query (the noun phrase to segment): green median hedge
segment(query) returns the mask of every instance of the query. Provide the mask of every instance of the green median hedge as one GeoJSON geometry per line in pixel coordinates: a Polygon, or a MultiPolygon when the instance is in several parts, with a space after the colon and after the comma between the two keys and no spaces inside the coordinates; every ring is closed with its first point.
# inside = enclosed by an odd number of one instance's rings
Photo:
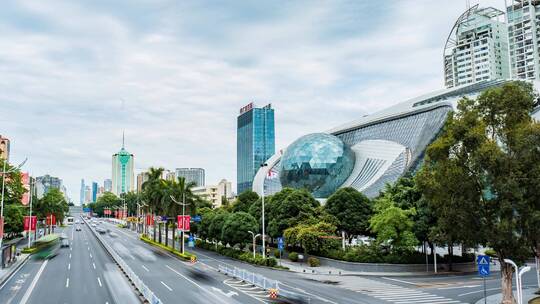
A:
{"type": "Polygon", "coordinates": [[[196,259],[196,255],[191,253],[186,252],[183,254],[180,252],[162,244],[157,242],[155,242],[151,239],[145,236],[141,236],[140,239],[145,242],[152,245],[163,249],[185,260],[191,260],[191,257],[195,257],[196,259]]]}
{"type": "Polygon", "coordinates": [[[258,254],[254,257],[252,252],[246,252],[221,245],[211,244],[197,239],[196,244],[197,247],[216,252],[220,254],[228,257],[246,262],[252,264],[282,269],[287,269],[289,268],[279,266],[277,261],[275,258],[271,257],[264,259],[262,255],[258,254]]]}
{"type": "Polygon", "coordinates": [[[23,248],[21,251],[21,253],[26,254],[32,254],[36,252],[37,250],[37,248],[35,247],[32,247],[28,248],[23,248]]]}

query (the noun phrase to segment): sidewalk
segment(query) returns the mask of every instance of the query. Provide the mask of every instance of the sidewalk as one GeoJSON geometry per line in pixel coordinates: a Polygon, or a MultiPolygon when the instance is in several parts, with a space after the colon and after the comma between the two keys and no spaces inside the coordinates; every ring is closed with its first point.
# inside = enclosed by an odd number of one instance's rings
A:
{"type": "Polygon", "coordinates": [[[29,254],[21,254],[17,257],[17,261],[13,264],[6,268],[2,269],[0,269],[0,286],[4,284],[4,282],[8,280],[14,272],[16,272],[22,265],[30,256],[29,254]]]}
{"type": "MultiPolygon", "coordinates": [[[[297,262],[291,262],[285,259],[281,259],[281,266],[288,267],[290,271],[300,273],[310,274],[317,275],[332,275],[355,276],[420,276],[433,275],[433,272],[366,272],[350,271],[333,267],[325,266],[313,267],[309,267],[306,262],[301,263],[297,262]]],[[[460,274],[455,272],[447,272],[439,271],[438,274],[460,274]]]]}
{"type": "MultiPolygon", "coordinates": [[[[539,297],[540,297],[540,295],[535,294],[535,292],[539,289],[535,288],[528,288],[523,290],[523,304],[527,303],[534,298],[539,297]]],[[[483,303],[492,304],[500,304],[502,299],[502,294],[500,293],[498,294],[492,295],[487,297],[487,301],[486,303],[483,298],[475,303],[477,304],[485,304],[483,303]]]]}

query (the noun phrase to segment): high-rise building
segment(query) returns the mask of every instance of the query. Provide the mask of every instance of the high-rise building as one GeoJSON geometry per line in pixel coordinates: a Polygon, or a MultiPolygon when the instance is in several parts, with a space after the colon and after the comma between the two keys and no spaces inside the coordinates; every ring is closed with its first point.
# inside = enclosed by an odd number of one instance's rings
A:
{"type": "Polygon", "coordinates": [[[142,172],[138,174],[137,175],[137,183],[136,190],[138,193],[142,192],[142,187],[143,183],[147,181],[149,176],[148,172],[142,172]]]}
{"type": "Polygon", "coordinates": [[[10,147],[10,140],[0,135],[0,158],[9,161],[10,147]]]}
{"type": "Polygon", "coordinates": [[[96,202],[97,198],[98,190],[98,183],[96,182],[92,182],[92,202],[96,202]]]}
{"type": "Polygon", "coordinates": [[[253,178],[261,165],[270,157],[275,153],[274,111],[269,104],[261,108],[256,108],[252,102],[240,109],[240,113],[237,119],[237,194],[251,189],[253,178]]]}
{"type": "Polygon", "coordinates": [[[89,203],[92,202],[92,194],[91,187],[89,186],[85,186],[85,203],[89,203]]]}
{"type": "Polygon", "coordinates": [[[51,176],[47,174],[47,175],[37,177],[35,187],[36,185],[36,194],[38,198],[41,198],[53,188],[57,189],[61,191],[62,189],[62,181],[60,178],[51,176]]]}
{"type": "Polygon", "coordinates": [[[195,187],[201,187],[205,185],[205,170],[202,168],[177,168],[176,171],[176,177],[184,177],[186,181],[186,183],[193,182],[195,183],[195,187]]]}
{"type": "Polygon", "coordinates": [[[112,156],[112,192],[117,195],[118,195],[132,191],[134,191],[134,155],[125,150],[124,142],[123,140],[121,150],[117,153],[112,156]]]}
{"type": "Polygon", "coordinates": [[[104,182],[104,191],[107,192],[112,192],[112,180],[110,179],[105,179],[104,182]]]}
{"type": "Polygon", "coordinates": [[[536,0],[510,0],[507,8],[508,36],[510,47],[511,76],[516,79],[540,80],[540,51],[539,46],[540,32],[540,1],[536,0]]]}
{"type": "Polygon", "coordinates": [[[455,23],[446,42],[444,52],[444,64],[445,84],[448,88],[490,80],[499,79],[506,79],[510,77],[510,72],[508,54],[508,35],[507,26],[504,20],[504,12],[491,7],[483,8],[474,5],[462,14],[455,23]]]}
{"type": "Polygon", "coordinates": [[[85,203],[85,183],[84,179],[81,179],[80,194],[80,204],[83,205],[81,204],[85,203]]]}
{"type": "Polygon", "coordinates": [[[167,180],[171,180],[171,181],[176,179],[176,173],[174,171],[168,170],[164,170],[163,175],[163,179],[167,180]]]}

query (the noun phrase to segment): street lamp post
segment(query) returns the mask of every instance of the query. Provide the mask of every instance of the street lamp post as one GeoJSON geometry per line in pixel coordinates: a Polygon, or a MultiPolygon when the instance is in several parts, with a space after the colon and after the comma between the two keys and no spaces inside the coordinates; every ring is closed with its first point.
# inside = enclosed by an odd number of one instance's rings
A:
{"type": "MultiPolygon", "coordinates": [[[[175,203],[182,206],[182,221],[184,220],[185,214],[185,206],[190,204],[188,203],[187,205],[185,202],[185,192],[183,192],[183,202],[180,202],[175,199],[174,196],[170,195],[171,200],[175,203]]],[[[181,232],[181,253],[184,254],[184,234],[185,228],[183,225],[181,232]]]]}
{"type": "MultiPolygon", "coordinates": [[[[4,160],[2,174],[2,188],[1,193],[0,212],[0,219],[3,221],[4,208],[4,204],[5,184],[5,176],[7,173],[11,173],[19,169],[26,163],[27,159],[27,157],[24,161],[17,166],[10,169],[10,170],[6,171],[6,166],[8,162],[7,159],[4,160]]],[[[0,237],[0,251],[2,247],[3,237],[3,233],[0,237]]],[[[2,221],[2,227],[4,224],[2,221]]],[[[3,231],[3,227],[2,228],[3,231]]]]}
{"type": "MultiPolygon", "coordinates": [[[[265,243],[265,203],[264,184],[264,179],[263,179],[261,192],[262,204],[262,254],[264,260],[266,258],[265,243]]],[[[264,167],[269,166],[265,163],[263,163],[262,165],[261,163],[261,168],[264,167]]]]}
{"type": "Polygon", "coordinates": [[[253,241],[253,258],[257,257],[256,256],[256,248],[255,250],[256,242],[256,238],[260,236],[262,234],[256,234],[255,236],[255,233],[251,231],[247,231],[252,235],[253,241]]]}
{"type": "MultiPolygon", "coordinates": [[[[31,246],[31,241],[32,215],[32,200],[33,202],[32,195],[32,178],[30,178],[30,187],[29,191],[30,199],[29,218],[28,240],[28,248],[32,247],[31,246]]],[[[37,226],[36,229],[37,231],[37,226]]]]}
{"type": "Polygon", "coordinates": [[[139,204],[137,201],[137,232],[140,233],[140,225],[139,223],[141,215],[142,209],[142,208],[147,206],[147,205],[143,203],[139,204]]]}

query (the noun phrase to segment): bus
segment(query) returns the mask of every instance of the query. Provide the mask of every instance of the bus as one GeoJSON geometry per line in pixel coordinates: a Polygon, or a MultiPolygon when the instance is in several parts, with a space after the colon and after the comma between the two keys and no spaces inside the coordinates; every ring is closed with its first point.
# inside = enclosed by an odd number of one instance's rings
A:
{"type": "Polygon", "coordinates": [[[60,237],[56,234],[50,234],[35,240],[36,253],[34,255],[35,258],[40,259],[48,259],[53,257],[57,255],[60,248],[60,237]]]}
{"type": "Polygon", "coordinates": [[[70,216],[66,218],[66,221],[68,225],[73,225],[74,221],[74,217],[70,216]]]}

